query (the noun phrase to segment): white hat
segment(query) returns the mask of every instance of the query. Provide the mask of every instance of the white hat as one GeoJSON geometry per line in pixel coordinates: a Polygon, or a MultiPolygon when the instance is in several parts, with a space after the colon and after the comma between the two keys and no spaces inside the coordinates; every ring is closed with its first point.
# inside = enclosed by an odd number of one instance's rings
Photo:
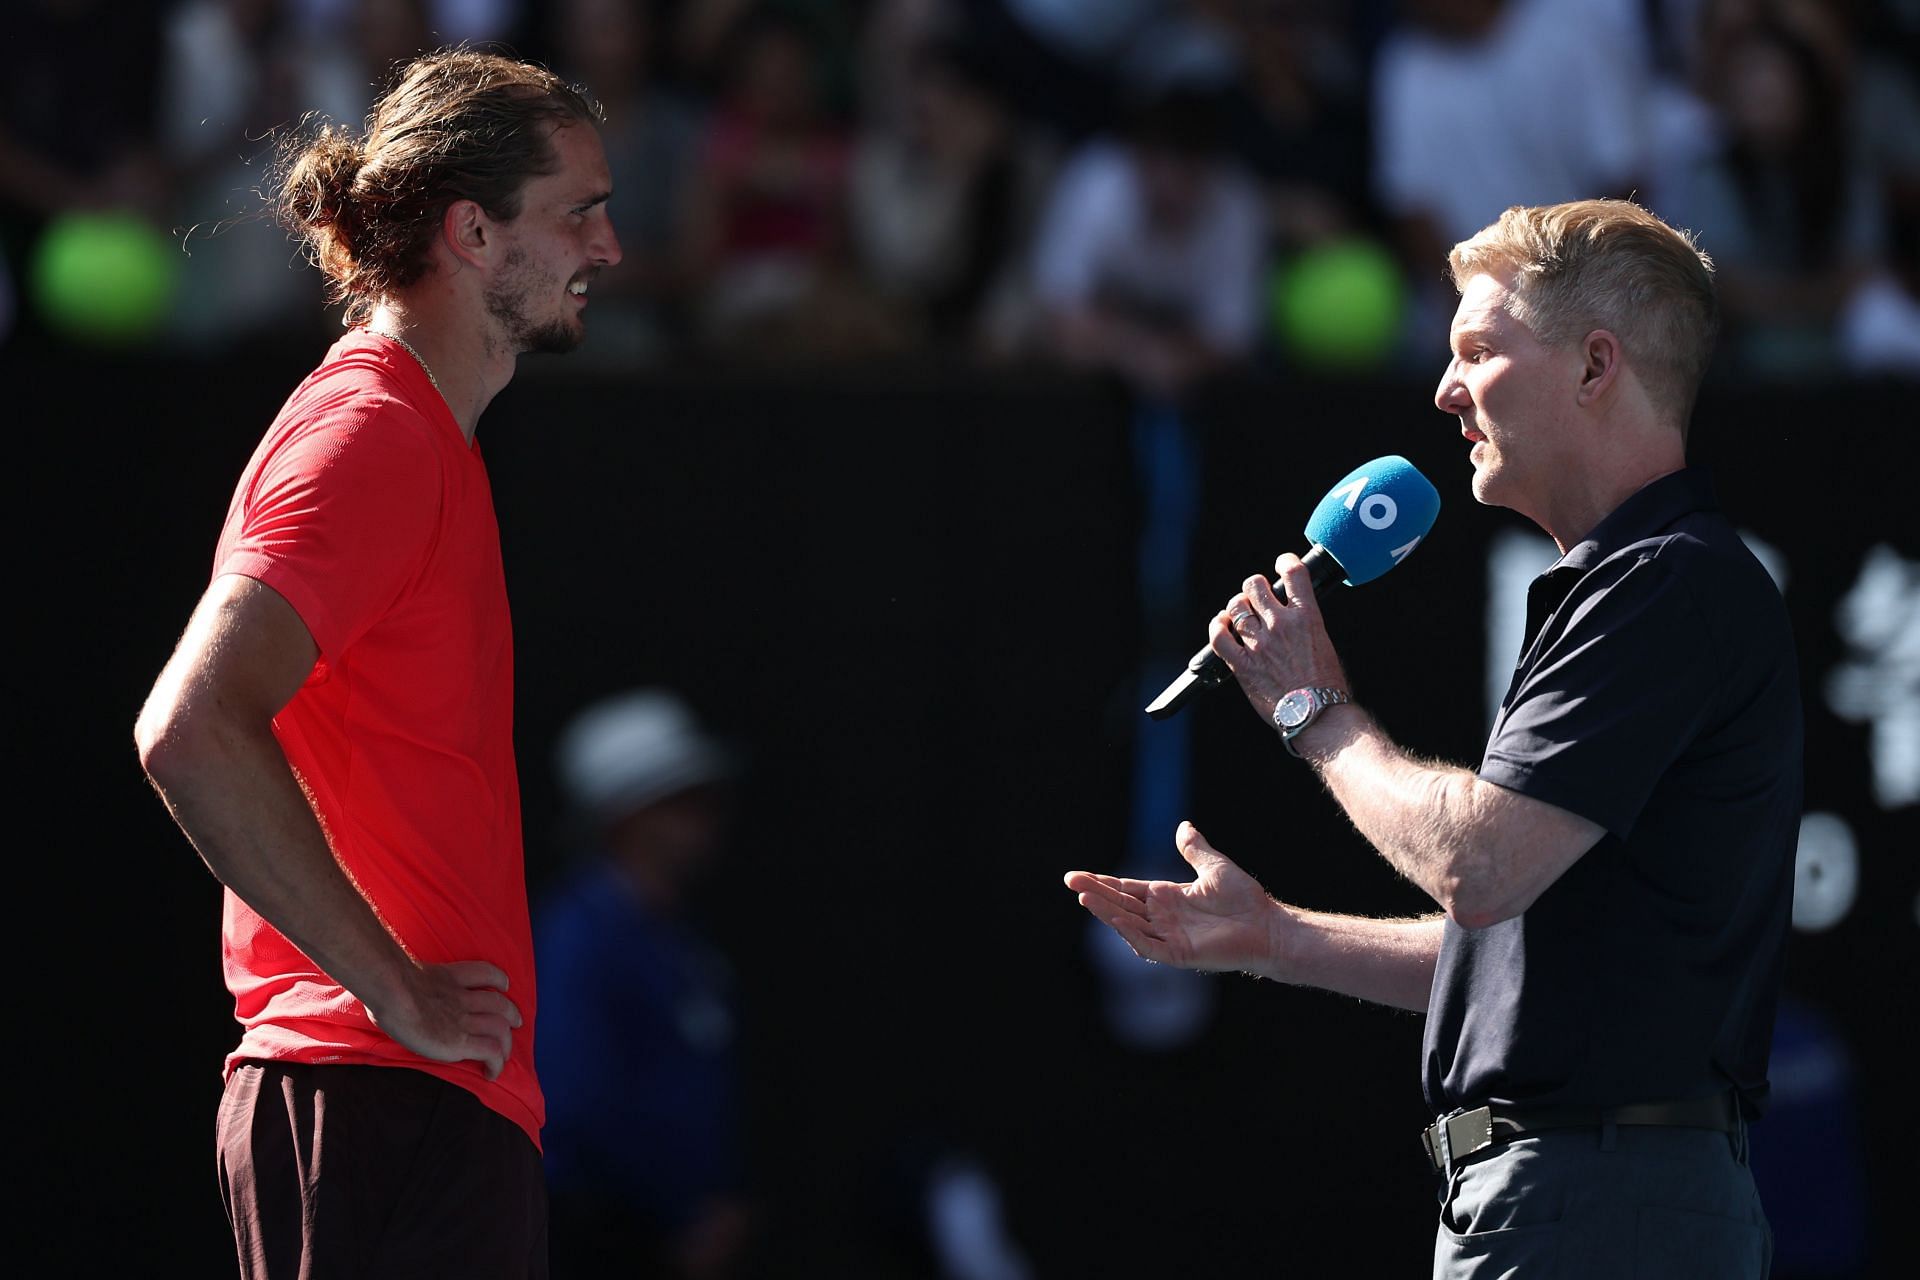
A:
{"type": "Polygon", "coordinates": [[[603,820],[629,813],[691,787],[726,778],[736,770],[733,755],[700,729],[687,705],[673,693],[658,689],[640,689],[598,701],[574,717],[562,732],[555,754],[556,769],[574,805],[603,820]]]}

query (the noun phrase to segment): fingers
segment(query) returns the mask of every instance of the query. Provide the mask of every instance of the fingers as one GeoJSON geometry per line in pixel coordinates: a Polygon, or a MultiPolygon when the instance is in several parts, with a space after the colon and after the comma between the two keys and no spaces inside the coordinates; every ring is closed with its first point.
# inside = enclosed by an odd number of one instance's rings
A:
{"type": "Polygon", "coordinates": [[[522,1016],[515,1003],[497,992],[485,989],[472,989],[465,994],[465,1008],[470,1015],[489,1016],[499,1018],[503,1024],[511,1028],[517,1028],[523,1025],[522,1016]]]}
{"type": "Polygon", "coordinates": [[[1076,871],[1063,877],[1068,887],[1076,891],[1079,904],[1098,920],[1112,929],[1141,958],[1165,963],[1170,953],[1167,943],[1157,932],[1148,915],[1147,891],[1153,883],[1076,871]]]}
{"type": "Polygon", "coordinates": [[[1078,903],[1094,916],[1110,926],[1123,931],[1130,930],[1144,934],[1152,928],[1144,911],[1131,910],[1123,903],[1108,895],[1092,891],[1083,891],[1078,896],[1078,903]]]}
{"type": "Polygon", "coordinates": [[[503,993],[509,988],[509,976],[497,966],[484,961],[462,961],[445,964],[446,974],[466,990],[460,994],[459,1007],[463,1010],[462,1027],[467,1041],[465,1057],[480,1064],[488,1081],[498,1079],[513,1054],[513,1031],[525,1023],[516,1003],[503,993]]]}
{"type": "Polygon", "coordinates": [[[483,1063],[489,1080],[496,1080],[503,1071],[506,1063],[511,1059],[513,1046],[513,1033],[510,1027],[501,1024],[488,1039],[491,1044],[498,1046],[496,1050],[480,1059],[483,1063]]]}
{"type": "Polygon", "coordinates": [[[490,962],[476,961],[451,962],[444,966],[450,975],[461,985],[473,988],[493,988],[501,992],[509,990],[508,974],[490,962]]]}
{"type": "Polygon", "coordinates": [[[1267,579],[1257,575],[1248,579],[1244,587],[1244,593],[1256,616],[1261,622],[1270,627],[1277,623],[1280,611],[1287,606],[1275,593],[1267,579]]]}
{"type": "Polygon", "coordinates": [[[1239,671],[1232,662],[1234,648],[1257,649],[1280,620],[1280,615],[1285,606],[1264,577],[1255,574],[1244,581],[1242,592],[1230,598],[1209,627],[1209,642],[1214,652],[1229,662],[1230,668],[1239,671]]]}
{"type": "Polygon", "coordinates": [[[1078,891],[1083,887],[1083,881],[1094,881],[1111,889],[1143,899],[1152,882],[1081,871],[1072,871],[1063,876],[1063,882],[1071,889],[1078,891]]]}
{"type": "Polygon", "coordinates": [[[1291,604],[1309,612],[1314,618],[1320,616],[1310,573],[1298,555],[1284,552],[1275,562],[1276,575],[1284,586],[1291,604]]]}
{"type": "Polygon", "coordinates": [[[1215,866],[1229,861],[1208,843],[1205,838],[1191,822],[1182,822],[1176,832],[1176,846],[1182,857],[1199,872],[1203,873],[1215,866]]]}
{"type": "Polygon", "coordinates": [[[1166,964],[1171,952],[1164,941],[1148,934],[1124,921],[1105,920],[1123,940],[1142,959],[1166,964]]]}
{"type": "Polygon", "coordinates": [[[1079,902],[1090,914],[1115,931],[1137,955],[1149,960],[1164,961],[1170,953],[1167,945],[1144,916],[1112,905],[1110,899],[1083,891],[1079,896],[1079,902]]]}
{"type": "Polygon", "coordinates": [[[1091,902],[1097,901],[1111,910],[1124,913],[1145,921],[1148,915],[1147,901],[1144,894],[1137,895],[1123,891],[1097,877],[1082,874],[1079,878],[1068,877],[1068,886],[1077,892],[1081,905],[1091,908],[1091,902]]]}
{"type": "Polygon", "coordinates": [[[1212,619],[1209,625],[1208,642],[1210,649],[1227,664],[1228,668],[1238,674],[1240,668],[1239,664],[1244,661],[1246,650],[1233,629],[1229,614],[1223,611],[1212,619]]]}

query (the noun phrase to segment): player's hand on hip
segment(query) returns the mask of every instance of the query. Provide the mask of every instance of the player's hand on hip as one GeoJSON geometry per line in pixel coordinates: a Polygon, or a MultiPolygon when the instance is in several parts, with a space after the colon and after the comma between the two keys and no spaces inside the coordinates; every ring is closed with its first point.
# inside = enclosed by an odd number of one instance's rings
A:
{"type": "Polygon", "coordinates": [[[1264,576],[1250,576],[1209,625],[1209,645],[1234,675],[1244,694],[1265,722],[1271,723],[1275,704],[1289,691],[1308,686],[1347,687],[1344,670],[1326,632],[1309,573],[1299,557],[1289,553],[1278,558],[1275,568],[1288,596],[1284,603],[1264,576]]]}
{"type": "Polygon", "coordinates": [[[1080,871],[1069,872],[1064,879],[1083,907],[1114,930],[1143,958],[1194,970],[1266,972],[1275,958],[1275,929],[1282,924],[1283,911],[1252,877],[1213,848],[1191,823],[1182,823],[1175,839],[1180,852],[1198,874],[1190,883],[1139,880],[1080,871]]]}
{"type": "Polygon", "coordinates": [[[508,977],[500,968],[482,960],[419,965],[408,983],[408,995],[389,1011],[369,1011],[378,1025],[397,1042],[428,1060],[444,1062],[477,1061],[489,1080],[497,1079],[512,1053],[513,1031],[523,1024],[519,1009],[507,995],[508,977]]]}

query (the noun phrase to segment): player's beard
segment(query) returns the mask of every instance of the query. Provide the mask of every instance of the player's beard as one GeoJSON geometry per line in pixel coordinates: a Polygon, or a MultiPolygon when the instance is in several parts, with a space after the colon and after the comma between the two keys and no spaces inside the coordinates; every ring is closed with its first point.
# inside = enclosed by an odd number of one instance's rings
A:
{"type": "Polygon", "coordinates": [[[523,252],[516,249],[508,252],[499,281],[488,291],[485,301],[489,315],[499,322],[511,349],[518,353],[567,353],[578,347],[585,337],[580,326],[551,315],[544,319],[534,319],[532,300],[541,282],[534,279],[523,252]]]}

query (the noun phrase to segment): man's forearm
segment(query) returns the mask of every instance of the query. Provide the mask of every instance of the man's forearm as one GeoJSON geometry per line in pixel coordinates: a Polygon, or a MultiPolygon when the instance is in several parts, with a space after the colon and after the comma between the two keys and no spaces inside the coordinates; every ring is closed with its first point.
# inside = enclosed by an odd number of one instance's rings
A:
{"type": "Polygon", "coordinates": [[[1473,854],[1470,774],[1458,768],[1417,762],[1396,745],[1364,710],[1349,705],[1331,710],[1302,750],[1331,794],[1366,839],[1401,874],[1448,910],[1473,854]]]}
{"type": "Polygon", "coordinates": [[[325,972],[376,1011],[405,990],[405,971],[413,963],[336,861],[316,817],[270,731],[188,721],[142,741],[142,763],[173,816],[214,875],[325,972]]]}
{"type": "Polygon", "coordinates": [[[1332,708],[1299,747],[1358,830],[1391,865],[1465,928],[1480,928],[1520,913],[1603,834],[1602,828],[1584,818],[1485,781],[1464,768],[1415,760],[1394,743],[1364,709],[1349,704],[1332,708]]]}
{"type": "Polygon", "coordinates": [[[1420,1012],[1427,1009],[1443,928],[1443,917],[1437,915],[1414,919],[1379,919],[1318,913],[1276,903],[1284,918],[1276,930],[1275,959],[1261,975],[1287,983],[1314,987],[1388,1006],[1420,1012]]]}

